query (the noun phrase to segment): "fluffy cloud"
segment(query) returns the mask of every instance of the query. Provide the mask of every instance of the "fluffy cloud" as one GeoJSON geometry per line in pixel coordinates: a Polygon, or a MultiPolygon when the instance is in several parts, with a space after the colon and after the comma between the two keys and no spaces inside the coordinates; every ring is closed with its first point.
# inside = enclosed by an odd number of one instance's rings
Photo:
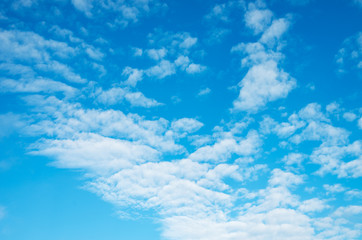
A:
{"type": "Polygon", "coordinates": [[[306,157],[306,155],[305,154],[297,153],[291,153],[286,156],[283,157],[282,161],[286,163],[285,164],[289,166],[291,165],[295,165],[299,167],[303,166],[302,165],[302,163],[306,157]]]}
{"type": "MultiPolygon", "coordinates": [[[[291,104],[266,112],[268,115],[249,115],[264,109],[269,102],[284,98],[296,87],[296,81],[282,66],[285,57],[281,51],[284,45],[283,38],[291,25],[288,17],[278,18],[262,1],[258,0],[248,5],[243,1],[229,1],[215,6],[205,18],[205,23],[217,23],[216,29],[227,32],[235,10],[240,23],[240,8],[245,9],[244,22],[256,42],[238,44],[232,48],[232,52],[242,54],[241,63],[245,74],[238,85],[240,94],[233,104],[233,110],[248,113],[223,116],[218,125],[212,128],[214,119],[182,117],[178,119],[172,118],[172,111],[178,112],[181,104],[152,109],[136,109],[131,107],[151,108],[162,105],[154,99],[148,98],[140,91],[149,78],[162,79],[177,75],[196,74],[208,70],[202,77],[214,72],[214,70],[201,64],[205,41],[202,34],[196,36],[186,32],[167,32],[157,29],[147,36],[145,44],[132,49],[130,59],[125,52],[98,36],[94,43],[104,46],[104,52],[80,39],[72,31],[55,26],[45,30],[47,38],[33,32],[0,30],[0,61],[0,70],[4,77],[0,78],[0,92],[8,94],[19,93],[21,107],[28,110],[27,114],[9,113],[0,115],[0,137],[7,137],[15,131],[36,141],[28,148],[30,154],[50,158],[54,167],[73,169],[83,173],[87,188],[115,206],[124,215],[142,214],[151,209],[157,222],[162,224],[161,233],[165,239],[248,239],[255,240],[278,239],[308,239],[312,240],[356,239],[360,237],[360,224],[354,219],[361,214],[361,208],[350,201],[361,199],[361,191],[345,184],[344,180],[357,182],[362,175],[361,141],[355,139],[356,133],[351,133],[334,122],[341,113],[348,122],[359,118],[356,109],[347,111],[335,103],[328,105],[326,113],[319,103],[311,103],[299,110],[291,104]],[[97,79],[91,70],[97,70],[105,74],[97,79]],[[107,71],[102,64],[109,62],[107,71]]],[[[71,4],[86,16],[81,21],[95,23],[102,20],[102,26],[125,26],[162,7],[158,1],[149,0],[131,1],[114,1],[72,0],[71,4]],[[106,15],[116,17],[105,20],[106,15]]],[[[199,89],[198,97],[211,93],[206,82],[190,84],[191,97],[199,89]]],[[[83,36],[93,37],[92,32],[81,28],[83,36]]],[[[180,93],[172,93],[166,98],[178,94],[186,101],[190,100],[180,93]]],[[[181,100],[174,96],[174,103],[181,100]]],[[[212,111],[214,105],[207,105],[212,111]]]]}
{"type": "Polygon", "coordinates": [[[362,32],[357,33],[357,34],[346,39],[345,40],[342,47],[338,52],[336,56],[336,61],[338,65],[339,66],[338,71],[343,73],[344,72],[351,70],[358,70],[362,69],[362,32]]]}
{"type": "Polygon", "coordinates": [[[242,207],[233,218],[226,213],[232,210],[234,199],[231,195],[216,190],[211,190],[203,187],[205,178],[221,181],[222,176],[235,172],[236,167],[219,165],[214,168],[207,164],[197,163],[187,159],[178,161],[147,163],[136,166],[132,168],[122,170],[108,178],[100,178],[88,184],[88,188],[100,195],[106,200],[118,205],[134,205],[144,208],[156,207],[163,218],[163,236],[169,239],[238,239],[242,238],[255,239],[269,239],[272,233],[280,239],[324,239],[321,234],[328,236],[330,232],[339,229],[343,230],[331,236],[345,237],[352,233],[356,236],[356,233],[333,222],[323,226],[319,223],[318,230],[318,236],[315,232],[315,224],[321,221],[310,217],[306,213],[322,211],[330,207],[322,200],[315,198],[299,202],[296,196],[288,189],[303,183],[303,177],[276,169],[272,171],[272,175],[266,188],[254,193],[244,192],[240,197],[244,199],[249,199],[249,203],[242,207]],[[214,174],[218,171],[222,174],[214,174]]]}
{"type": "Polygon", "coordinates": [[[261,37],[260,42],[261,42],[270,46],[273,46],[281,37],[287,30],[289,26],[289,22],[286,19],[282,18],[280,19],[274,20],[268,29],[267,28],[261,37]]]}
{"type": "Polygon", "coordinates": [[[205,89],[201,89],[197,95],[199,96],[203,96],[207,95],[211,93],[211,89],[209,88],[203,88],[205,89]]]}
{"type": "Polygon", "coordinates": [[[327,208],[330,207],[324,203],[326,202],[317,198],[313,198],[305,201],[299,206],[299,209],[304,212],[318,212],[322,211],[327,208]]]}
{"type": "Polygon", "coordinates": [[[163,59],[166,55],[167,54],[167,50],[164,48],[160,48],[162,49],[148,49],[147,48],[146,53],[151,59],[155,60],[159,60],[163,59]]]}
{"type": "Polygon", "coordinates": [[[239,84],[241,90],[238,99],[234,101],[233,105],[235,110],[250,111],[255,112],[266,105],[269,101],[274,101],[280,98],[285,98],[288,94],[296,85],[295,80],[289,76],[289,74],[279,69],[276,62],[271,60],[258,65],[251,67],[246,75],[239,84]]]}
{"type": "Polygon", "coordinates": [[[286,97],[290,91],[296,87],[296,80],[281,68],[279,61],[283,56],[280,52],[272,50],[289,27],[289,21],[283,18],[276,19],[271,22],[272,14],[269,10],[257,8],[252,3],[245,15],[246,25],[254,30],[255,34],[261,33],[263,34],[258,42],[246,44],[242,43],[232,48],[232,52],[241,52],[246,55],[242,60],[242,66],[250,68],[238,85],[241,89],[238,97],[233,103],[233,109],[239,111],[257,112],[269,102],[286,97]]]}
{"type": "Polygon", "coordinates": [[[347,112],[343,114],[343,118],[348,121],[350,122],[354,121],[357,117],[356,114],[355,114],[351,112],[347,112]]]}
{"type": "Polygon", "coordinates": [[[176,132],[179,133],[192,133],[200,129],[203,125],[202,123],[194,119],[190,118],[183,118],[172,122],[171,125],[171,129],[176,132]]]}
{"type": "Polygon", "coordinates": [[[345,146],[328,146],[327,144],[323,144],[312,153],[311,157],[311,161],[322,166],[317,173],[323,175],[327,173],[337,174],[336,175],[341,178],[344,177],[349,177],[356,178],[362,176],[362,160],[360,156],[362,152],[360,140],[353,143],[345,146]],[[343,159],[348,156],[350,156],[355,159],[349,161],[343,161],[343,159]]]}
{"type": "Polygon", "coordinates": [[[186,72],[190,74],[199,73],[205,70],[206,68],[206,67],[199,64],[196,64],[192,63],[186,68],[186,72]]]}
{"type": "Polygon", "coordinates": [[[126,81],[124,82],[125,84],[133,87],[136,86],[137,83],[143,79],[143,75],[144,71],[142,70],[137,69],[129,67],[125,67],[122,73],[122,75],[127,77],[126,81]]]}
{"type": "Polygon", "coordinates": [[[346,189],[340,184],[336,184],[332,185],[324,184],[323,186],[325,190],[329,193],[335,193],[344,192],[346,189]]]}
{"type": "Polygon", "coordinates": [[[251,28],[254,32],[254,34],[258,34],[262,32],[268,27],[271,22],[273,15],[273,13],[268,9],[258,9],[255,5],[251,3],[248,10],[245,14],[244,16],[245,22],[247,27],[251,28]]]}
{"type": "Polygon", "coordinates": [[[159,64],[150,68],[145,71],[148,76],[155,77],[161,79],[174,74],[176,73],[175,66],[170,61],[166,60],[162,60],[159,64]]]}
{"type": "MultiPolygon", "coordinates": [[[[266,165],[252,164],[253,160],[243,162],[242,157],[252,157],[260,151],[261,138],[255,131],[251,131],[244,137],[239,137],[245,124],[237,123],[230,126],[230,131],[215,131],[216,143],[198,148],[186,158],[176,159],[168,161],[161,161],[164,153],[176,154],[183,149],[174,142],[176,137],[197,131],[203,124],[188,117],[171,122],[161,119],[151,121],[134,114],[125,115],[121,111],[84,109],[78,104],[69,104],[53,97],[28,96],[24,99],[33,106],[33,111],[43,113],[38,116],[50,115],[49,117],[32,124],[25,128],[27,133],[43,134],[44,138],[32,145],[32,154],[48,156],[54,159],[53,165],[63,168],[79,169],[86,172],[89,180],[86,187],[108,201],[120,207],[132,206],[135,212],[151,208],[156,210],[163,224],[163,236],[172,239],[237,239],[244,237],[251,239],[269,239],[271,233],[282,239],[329,239],[321,236],[338,236],[342,239],[351,236],[358,236],[358,231],[343,227],[338,221],[321,226],[320,219],[311,217],[312,214],[331,207],[322,199],[314,198],[300,201],[298,196],[292,190],[305,183],[305,176],[278,169],[272,170],[266,187],[250,192],[246,189],[229,183],[230,179],[240,184],[257,179],[258,175],[266,170],[266,165]],[[194,228],[199,225],[204,226],[199,230],[194,228]]],[[[314,119],[318,114],[312,111],[302,111],[304,118],[314,119]]],[[[341,216],[337,212],[333,218],[341,216]]]]}
{"type": "Polygon", "coordinates": [[[211,161],[222,162],[226,161],[234,154],[241,156],[248,156],[257,153],[261,144],[261,141],[257,133],[251,130],[245,139],[237,140],[233,138],[227,137],[219,139],[215,144],[202,147],[198,149],[189,156],[190,159],[198,161],[211,161]]]}

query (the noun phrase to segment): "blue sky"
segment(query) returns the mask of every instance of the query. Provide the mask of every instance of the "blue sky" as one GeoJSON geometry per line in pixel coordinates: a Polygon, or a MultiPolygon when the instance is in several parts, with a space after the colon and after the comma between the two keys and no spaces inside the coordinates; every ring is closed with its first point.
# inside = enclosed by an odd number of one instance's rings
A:
{"type": "Polygon", "coordinates": [[[233,0],[227,1],[177,0],[1,0],[0,8],[0,239],[9,240],[117,239],[226,240],[240,239],[257,240],[284,239],[293,240],[362,239],[362,178],[362,95],[362,0],[233,0]]]}

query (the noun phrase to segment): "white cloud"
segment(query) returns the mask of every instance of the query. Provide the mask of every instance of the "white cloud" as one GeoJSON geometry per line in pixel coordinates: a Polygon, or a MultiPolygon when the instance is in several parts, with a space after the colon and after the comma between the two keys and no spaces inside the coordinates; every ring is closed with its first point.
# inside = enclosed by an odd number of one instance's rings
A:
{"type": "Polygon", "coordinates": [[[278,135],[278,137],[283,138],[289,137],[295,133],[298,129],[302,128],[306,125],[305,121],[301,120],[297,114],[291,114],[288,119],[288,122],[277,123],[275,120],[269,117],[264,117],[263,121],[260,122],[260,128],[261,132],[265,134],[274,133],[278,135]]]}
{"type": "Polygon", "coordinates": [[[144,96],[143,93],[139,92],[129,92],[125,94],[125,99],[133,106],[145,107],[146,108],[154,107],[162,105],[162,104],[153,99],[150,99],[144,96]]]}
{"type": "Polygon", "coordinates": [[[150,33],[148,36],[149,42],[150,45],[159,49],[162,48],[166,48],[167,50],[167,54],[170,56],[188,55],[192,49],[196,47],[198,39],[197,38],[190,35],[190,33],[186,32],[179,32],[175,33],[171,32],[165,32],[159,29],[156,29],[154,33],[150,33]]]}
{"type": "MultiPolygon", "coordinates": [[[[151,209],[155,211],[156,221],[162,223],[162,236],[168,239],[218,239],[232,240],[241,239],[260,240],[279,239],[298,240],[355,239],[359,237],[359,225],[354,226],[343,217],[354,212],[361,213],[360,206],[345,206],[331,214],[335,209],[327,204],[328,200],[317,198],[317,192],[310,200],[299,194],[300,190],[315,179],[300,174],[306,162],[320,165],[319,176],[331,173],[339,177],[357,178],[362,176],[361,141],[349,144],[347,130],[333,126],[319,104],[313,103],[290,115],[286,121],[278,122],[270,117],[264,117],[260,125],[260,132],[251,129],[259,123],[260,116],[256,118],[233,116],[231,122],[222,119],[220,125],[215,127],[210,135],[194,135],[204,124],[194,118],[182,118],[171,121],[146,113],[147,117],[132,113],[126,114],[118,110],[103,110],[111,107],[100,104],[114,105],[128,100],[131,106],[153,107],[162,105],[135,90],[137,83],[147,77],[164,78],[182,70],[188,73],[200,72],[207,67],[195,63],[191,50],[199,47],[198,39],[187,33],[161,33],[161,38],[155,34],[149,35],[150,47],[134,50],[136,56],[146,55],[155,61],[155,66],[140,68],[125,67],[122,72],[123,82],[106,82],[109,87],[105,90],[94,82],[89,83],[80,102],[61,100],[54,96],[27,95],[22,98],[30,109],[30,118],[14,114],[0,115],[0,125],[7,130],[20,127],[23,135],[41,137],[31,148],[31,154],[46,156],[54,160],[52,164],[61,168],[77,169],[84,173],[87,180],[87,188],[122,210],[140,212],[151,209]],[[262,145],[265,138],[266,149],[276,141],[270,133],[275,134],[286,142],[284,150],[290,154],[273,154],[274,149],[262,155],[262,145]],[[294,145],[308,140],[321,142],[320,146],[311,150],[310,162],[307,154],[302,153],[303,145],[294,145]],[[95,100],[95,107],[84,108],[90,104],[88,95],[95,100]],[[263,181],[247,184],[258,179],[263,181]]],[[[259,42],[237,45],[231,50],[245,55],[241,61],[247,72],[240,84],[240,96],[234,103],[234,109],[255,112],[265,107],[268,102],[283,98],[296,86],[296,82],[281,66],[284,56],[280,51],[280,40],[290,24],[285,18],[273,20],[273,13],[265,8],[263,1],[257,0],[255,9],[249,9],[245,16],[245,23],[257,34],[262,34],[259,42]]],[[[14,38],[14,42],[5,42],[20,49],[4,50],[3,63],[0,69],[11,76],[21,76],[18,80],[2,78],[1,87],[6,87],[7,91],[51,93],[61,91],[70,93],[73,88],[63,83],[37,76],[37,71],[54,73],[69,81],[81,83],[77,78],[74,66],[68,67],[64,60],[81,53],[92,60],[101,61],[105,55],[97,49],[78,41],[71,32],[57,29],[59,35],[78,47],[62,53],[59,42],[37,38],[38,42],[14,38]],[[33,68],[24,65],[38,66],[33,68]]],[[[153,11],[149,8],[156,1],[113,1],[72,0],[74,6],[96,21],[96,16],[106,13],[119,16],[117,24],[126,25],[153,11]]],[[[213,17],[219,17],[224,22],[229,21],[231,7],[245,1],[231,1],[213,9],[213,17]]],[[[337,192],[342,185],[323,185],[328,192],[337,192]]],[[[199,95],[209,94],[210,88],[200,90],[199,95]]],[[[360,196],[359,192],[350,190],[349,196],[360,196]]],[[[280,109],[287,116],[290,107],[280,109]]],[[[174,102],[181,101],[174,96],[174,102]]]]}
{"type": "MultiPolygon", "coordinates": [[[[0,48],[0,69],[7,74],[0,81],[2,82],[1,91],[32,93],[47,93],[62,92],[68,97],[74,97],[78,91],[73,86],[63,83],[64,80],[72,84],[86,83],[87,79],[84,78],[76,71],[80,69],[73,69],[69,64],[68,60],[72,57],[87,56],[83,61],[87,61],[95,59],[100,60],[104,55],[97,49],[78,38],[74,37],[72,32],[66,29],[62,29],[57,26],[53,26],[50,31],[55,33],[68,42],[64,42],[46,39],[36,33],[16,30],[0,30],[0,37],[2,41],[0,48]]],[[[88,62],[93,69],[104,74],[105,70],[102,65],[92,62],[88,62]]]]}
{"type": "MultiPolygon", "coordinates": [[[[239,96],[233,103],[233,110],[241,111],[256,112],[263,108],[267,103],[287,96],[290,91],[296,87],[296,80],[281,68],[279,62],[284,56],[278,51],[273,50],[276,43],[279,43],[280,38],[287,30],[289,26],[289,21],[284,18],[274,20],[268,28],[266,28],[268,20],[273,16],[269,11],[257,9],[252,3],[249,11],[246,12],[245,17],[247,18],[246,23],[249,27],[253,28],[257,33],[262,31],[262,36],[258,42],[245,44],[241,43],[235,46],[230,50],[233,52],[240,52],[246,55],[241,62],[243,67],[249,68],[246,74],[239,84],[240,90],[239,96]],[[255,20],[253,17],[255,14],[255,20]]],[[[262,1],[258,1],[259,7],[264,5],[262,1]]]]}
{"type": "Polygon", "coordinates": [[[37,155],[41,155],[51,157],[55,159],[54,165],[61,168],[72,168],[86,170],[97,173],[101,172],[113,172],[123,168],[130,167],[137,163],[140,163],[148,161],[156,161],[159,157],[158,151],[148,146],[128,141],[118,139],[103,137],[96,134],[80,134],[72,139],[56,140],[45,140],[31,146],[36,150],[30,153],[37,155]]]}
{"type": "Polygon", "coordinates": [[[362,206],[350,205],[352,206],[343,207],[339,207],[334,213],[335,216],[342,216],[346,217],[352,215],[361,215],[362,213],[362,206]]]}
{"type": "Polygon", "coordinates": [[[183,118],[172,122],[171,125],[171,129],[177,133],[181,134],[184,133],[191,133],[195,132],[200,129],[203,125],[203,123],[202,123],[197,120],[190,118],[183,118]]]}
{"type": "Polygon", "coordinates": [[[321,146],[314,150],[310,158],[312,162],[321,165],[321,168],[316,173],[323,176],[327,173],[331,173],[336,175],[340,178],[356,178],[362,176],[362,161],[361,156],[362,152],[361,143],[360,141],[356,141],[353,143],[348,145],[342,146],[335,146],[337,145],[328,146],[328,143],[323,143],[321,146]],[[348,156],[353,159],[347,162],[343,160],[348,156]]]}
{"type": "Polygon", "coordinates": [[[241,87],[238,99],[233,102],[234,108],[236,110],[248,111],[255,112],[266,105],[269,101],[274,101],[281,98],[285,98],[288,94],[296,85],[296,81],[287,73],[282,70],[278,69],[276,61],[271,60],[251,67],[239,85],[241,87]]]}
{"type": "Polygon", "coordinates": [[[307,222],[307,217],[304,216],[291,209],[277,209],[264,214],[247,214],[234,221],[228,221],[221,219],[216,219],[212,216],[203,218],[188,216],[180,216],[167,218],[163,221],[166,226],[164,237],[177,240],[186,239],[214,240],[223,239],[227,240],[242,239],[258,240],[261,239],[269,239],[271,235],[278,236],[278,239],[285,240],[290,239],[292,240],[311,239],[312,234],[312,230],[307,222]],[[278,222],[274,221],[277,219],[283,219],[278,222]],[[284,224],[283,228],[279,227],[284,224]]]}
{"type": "Polygon", "coordinates": [[[107,90],[98,89],[98,91],[96,91],[97,98],[96,96],[97,103],[98,102],[109,105],[120,104],[123,100],[126,93],[126,90],[122,88],[112,88],[108,90],[107,90]]]}
{"type": "Polygon", "coordinates": [[[359,129],[362,129],[362,116],[358,121],[358,125],[359,129]]]}
{"type": "Polygon", "coordinates": [[[159,64],[150,68],[146,70],[145,71],[148,76],[155,77],[161,79],[162,79],[168,76],[175,74],[176,72],[174,64],[167,60],[162,60],[159,64]]]}
{"type": "Polygon", "coordinates": [[[75,8],[79,10],[80,11],[84,12],[86,16],[91,17],[92,15],[91,11],[93,7],[93,0],[71,0],[71,1],[75,8]]]}
{"type": "Polygon", "coordinates": [[[188,36],[184,38],[182,42],[181,42],[179,46],[182,48],[184,48],[188,49],[192,47],[196,44],[198,39],[193,37],[188,36]]]}
{"type": "Polygon", "coordinates": [[[221,43],[224,38],[232,32],[230,29],[224,28],[212,28],[208,33],[208,38],[206,39],[207,43],[209,43],[211,45],[218,43],[221,43]]]}
{"type": "Polygon", "coordinates": [[[313,198],[302,202],[302,203],[299,207],[299,209],[303,212],[320,212],[329,207],[330,206],[326,205],[325,201],[321,200],[317,198],[313,198]]]}
{"type": "Polygon", "coordinates": [[[131,105],[131,106],[138,107],[142,107],[149,108],[158,106],[162,105],[162,104],[153,99],[150,99],[146,97],[140,92],[133,92],[126,88],[115,87],[105,91],[100,88],[96,91],[96,101],[104,104],[109,105],[121,104],[124,100],[128,101],[131,105]]]}
{"type": "MultiPolygon", "coordinates": [[[[144,209],[156,208],[162,217],[163,229],[163,236],[170,239],[250,239],[254,240],[269,239],[272,234],[280,239],[326,239],[320,235],[329,236],[333,230],[332,236],[342,239],[353,233],[357,236],[353,230],[341,227],[340,223],[331,221],[322,224],[319,218],[312,219],[305,213],[318,212],[330,207],[324,201],[316,198],[310,199],[299,203],[297,196],[291,193],[288,188],[303,183],[303,177],[276,169],[272,171],[272,176],[267,187],[255,193],[243,192],[240,197],[249,201],[246,205],[237,210],[236,216],[232,217],[226,213],[234,207],[233,199],[229,194],[205,188],[201,185],[208,185],[210,179],[218,186],[223,176],[234,173],[237,168],[231,165],[219,165],[212,167],[207,164],[200,164],[187,159],[177,161],[146,163],[127,169],[122,170],[109,177],[101,177],[89,183],[88,188],[102,196],[106,200],[120,206],[138,206],[144,209]]],[[[225,187],[222,183],[221,188],[225,187]]]]}
{"type": "Polygon", "coordinates": [[[257,9],[254,4],[250,4],[249,6],[249,10],[245,13],[244,17],[246,24],[247,27],[251,28],[254,32],[254,34],[258,34],[264,31],[268,26],[271,22],[273,15],[273,14],[270,10],[266,9],[257,9]]]}
{"type": "MultiPolygon", "coordinates": [[[[86,187],[98,194],[105,200],[124,207],[134,206],[138,209],[155,209],[160,216],[163,224],[163,236],[173,239],[269,239],[272,233],[280,239],[315,239],[314,220],[304,213],[318,212],[328,207],[323,200],[312,199],[302,202],[288,189],[304,183],[304,177],[290,172],[274,169],[265,189],[250,193],[246,190],[228,185],[224,178],[231,178],[236,182],[251,181],[266,169],[265,165],[248,166],[249,162],[236,162],[232,164],[217,164],[224,159],[230,159],[230,154],[245,156],[252,156],[257,153],[261,142],[259,135],[252,131],[244,138],[232,136],[242,131],[218,132],[219,139],[212,145],[199,148],[186,159],[166,161],[159,161],[165,151],[178,152],[169,131],[180,132],[195,132],[203,125],[195,119],[184,119],[176,120],[170,124],[163,119],[148,121],[134,114],[125,115],[118,111],[86,110],[77,105],[67,104],[52,97],[45,99],[41,97],[28,97],[29,101],[38,109],[54,115],[55,126],[38,124],[40,130],[48,129],[56,139],[45,139],[33,145],[34,153],[56,158],[54,164],[59,167],[80,169],[93,176],[86,187]],[[236,207],[236,199],[242,200],[246,204],[236,207]],[[194,227],[201,225],[200,229],[194,227]]],[[[326,228],[318,229],[318,233],[328,231],[339,226],[334,224],[326,228]]],[[[336,233],[343,239],[345,232],[336,233]]],[[[47,119],[42,123],[49,124],[47,119]]]]}
{"type": "Polygon", "coordinates": [[[0,66],[0,70],[12,76],[19,76],[23,78],[32,78],[36,76],[36,73],[31,67],[20,64],[8,63],[1,63],[0,66]]]}
{"type": "Polygon", "coordinates": [[[197,95],[199,96],[203,96],[207,95],[211,93],[211,89],[209,88],[203,88],[205,89],[201,89],[198,93],[197,95]]]}
{"type": "Polygon", "coordinates": [[[38,4],[38,0],[16,0],[12,2],[12,7],[15,9],[24,8],[28,8],[38,4]]]}
{"type": "Polygon", "coordinates": [[[264,32],[259,41],[270,46],[273,46],[281,37],[288,29],[290,24],[286,19],[282,18],[273,21],[271,26],[264,32]]]}
{"type": "Polygon", "coordinates": [[[350,200],[350,199],[357,198],[362,199],[362,190],[354,189],[347,191],[345,193],[346,198],[350,200]]]}
{"type": "Polygon", "coordinates": [[[148,57],[156,61],[156,65],[150,67],[144,70],[126,67],[124,71],[124,75],[129,75],[131,81],[125,81],[133,83],[133,87],[135,84],[132,78],[133,78],[139,81],[144,76],[153,77],[161,79],[176,74],[178,70],[184,71],[189,74],[199,73],[205,70],[207,66],[195,63],[189,57],[191,49],[194,48],[197,42],[197,38],[193,37],[188,32],[181,32],[175,33],[169,32],[165,32],[157,28],[153,33],[148,34],[150,48],[141,51],[148,55],[148,57]]]}
{"type": "Polygon", "coordinates": [[[330,113],[334,113],[339,111],[340,105],[338,103],[334,102],[329,104],[326,106],[326,109],[329,114],[330,113]]]}
{"type": "Polygon", "coordinates": [[[199,73],[205,70],[206,68],[206,67],[199,64],[196,64],[192,63],[186,68],[186,72],[190,74],[199,73]]]}
{"type": "Polygon", "coordinates": [[[93,46],[88,45],[85,47],[85,51],[88,56],[92,59],[97,60],[102,60],[104,56],[104,55],[100,50],[93,47],[93,46]]]}
{"type": "Polygon", "coordinates": [[[299,144],[305,141],[321,141],[325,143],[330,145],[337,144],[344,144],[348,141],[348,137],[350,134],[348,131],[342,128],[335,127],[329,124],[321,122],[315,121],[310,121],[307,126],[300,134],[296,134],[290,139],[292,143],[299,144]]]}
{"type": "Polygon", "coordinates": [[[198,149],[189,156],[190,159],[198,161],[202,161],[221,162],[227,161],[233,154],[237,154],[239,156],[249,156],[257,153],[261,144],[261,141],[258,134],[254,131],[250,131],[245,139],[235,140],[234,138],[230,138],[226,137],[219,140],[213,145],[204,146],[198,149]]]}
{"type": "Polygon", "coordinates": [[[132,141],[136,144],[140,144],[149,146],[163,152],[171,152],[175,154],[184,150],[180,145],[175,144],[174,139],[170,136],[165,135],[168,127],[168,122],[164,119],[146,120],[136,114],[130,114],[126,115],[120,111],[109,110],[105,111],[100,110],[82,109],[79,104],[70,104],[53,97],[46,98],[42,96],[29,96],[24,98],[28,105],[32,106],[34,112],[43,113],[39,116],[48,116],[45,118],[40,118],[37,122],[26,127],[24,133],[35,135],[44,135],[48,137],[52,137],[56,136],[57,139],[72,139],[80,134],[91,133],[100,135],[106,137],[132,141]]]}
{"type": "Polygon", "coordinates": [[[343,118],[347,121],[351,122],[355,120],[357,117],[357,115],[351,112],[347,112],[343,114],[343,118]]]}
{"type": "Polygon", "coordinates": [[[330,184],[324,184],[323,187],[328,193],[338,193],[346,191],[346,189],[340,184],[328,185],[330,184]]]}
{"type": "Polygon", "coordinates": [[[133,51],[133,56],[138,57],[143,55],[143,49],[141,48],[134,48],[132,49],[133,51]]]}
{"type": "Polygon", "coordinates": [[[160,48],[162,49],[148,49],[145,51],[149,58],[150,58],[154,60],[158,61],[162,59],[166,56],[167,52],[168,51],[164,48],[160,48]]]}
{"type": "Polygon", "coordinates": [[[346,39],[345,39],[343,43],[341,48],[336,55],[336,62],[338,65],[338,71],[341,73],[352,70],[355,70],[360,71],[362,68],[362,32],[360,32],[346,39]]]}
{"type": "Polygon", "coordinates": [[[70,42],[82,42],[82,40],[76,37],[74,37],[74,35],[72,31],[68,29],[61,28],[57,25],[53,25],[48,31],[51,33],[55,34],[55,35],[64,39],[69,39],[70,42]]]}
{"type": "Polygon", "coordinates": [[[289,153],[289,154],[283,157],[282,161],[285,162],[286,165],[296,165],[300,167],[302,163],[307,156],[305,154],[297,153],[289,153]]]}
{"type": "Polygon", "coordinates": [[[144,71],[142,70],[137,69],[129,67],[125,67],[122,73],[122,75],[127,77],[127,79],[124,83],[127,85],[135,87],[137,83],[143,79],[143,75],[144,71]]]}
{"type": "Polygon", "coordinates": [[[228,22],[229,20],[229,19],[226,12],[227,10],[227,8],[226,4],[217,4],[211,9],[210,13],[209,13],[204,17],[209,20],[213,19],[217,19],[222,21],[224,22],[228,22]]]}
{"type": "Polygon", "coordinates": [[[338,175],[338,177],[343,178],[357,178],[362,177],[362,155],[360,155],[360,157],[354,160],[347,162],[342,162],[339,171],[336,171],[338,175]]]}
{"type": "Polygon", "coordinates": [[[78,90],[63,83],[49,79],[39,78],[34,79],[19,79],[21,80],[6,79],[0,80],[0,92],[5,92],[28,93],[37,93],[44,92],[42,93],[62,92],[68,96],[73,96],[78,90]]]}
{"type": "Polygon", "coordinates": [[[189,136],[188,139],[190,142],[190,144],[195,146],[200,147],[211,143],[212,141],[212,140],[211,136],[207,135],[206,136],[200,135],[191,135],[193,136],[189,136]]]}
{"type": "MultiPolygon", "coordinates": [[[[91,183],[90,186],[93,190],[103,195],[106,200],[123,205],[136,204],[145,208],[156,207],[161,207],[161,215],[173,215],[199,213],[203,211],[212,211],[212,206],[221,205],[219,206],[227,205],[231,198],[226,194],[209,190],[196,183],[199,179],[203,179],[210,169],[209,165],[197,163],[187,159],[168,162],[150,162],[133,166],[132,168],[124,169],[109,177],[99,179],[91,183]]],[[[213,174],[213,177],[219,177],[213,174]]]]}
{"type": "Polygon", "coordinates": [[[61,63],[57,61],[50,61],[46,63],[40,63],[35,65],[35,67],[43,71],[53,72],[59,76],[63,76],[67,81],[77,83],[85,83],[87,80],[83,78],[79,75],[75,73],[74,72],[71,68],[66,65],[61,63]]]}
{"type": "Polygon", "coordinates": [[[299,111],[298,115],[301,119],[309,121],[323,121],[328,122],[328,120],[326,116],[322,113],[321,109],[321,105],[320,105],[316,103],[311,103],[299,111]]]}
{"type": "Polygon", "coordinates": [[[189,74],[192,74],[199,73],[205,70],[206,68],[206,67],[199,64],[191,63],[189,62],[191,62],[189,58],[189,57],[181,55],[175,60],[174,64],[180,68],[181,70],[185,71],[189,74]]]}
{"type": "Polygon", "coordinates": [[[298,185],[304,182],[303,177],[292,173],[290,172],[286,172],[279,169],[275,169],[272,171],[272,175],[270,179],[269,180],[269,185],[272,186],[289,186],[298,185]]]}
{"type": "Polygon", "coordinates": [[[213,26],[214,26],[219,23],[224,23],[222,24],[229,23],[233,18],[232,13],[234,11],[238,13],[243,10],[245,9],[245,2],[243,1],[235,0],[231,0],[224,3],[214,5],[208,14],[204,17],[207,21],[211,22],[213,26]]]}
{"type": "Polygon", "coordinates": [[[49,61],[51,54],[62,58],[66,58],[75,54],[75,49],[72,48],[65,43],[52,40],[46,40],[38,34],[31,32],[25,32],[13,30],[12,31],[0,30],[0,36],[2,43],[0,49],[1,54],[0,59],[7,62],[17,60],[29,62],[36,62],[36,63],[49,61]]]}
{"type": "Polygon", "coordinates": [[[181,56],[178,57],[175,61],[175,65],[180,67],[183,71],[184,70],[189,66],[190,61],[189,57],[181,55],[181,56]]]}
{"type": "Polygon", "coordinates": [[[76,9],[85,14],[88,18],[104,20],[106,16],[110,16],[114,15],[115,17],[107,19],[109,26],[113,27],[117,26],[126,27],[129,23],[136,22],[142,17],[158,11],[167,7],[167,5],[156,0],[136,1],[124,1],[110,0],[106,1],[102,0],[98,1],[90,0],[72,0],[71,2],[76,9]]]}

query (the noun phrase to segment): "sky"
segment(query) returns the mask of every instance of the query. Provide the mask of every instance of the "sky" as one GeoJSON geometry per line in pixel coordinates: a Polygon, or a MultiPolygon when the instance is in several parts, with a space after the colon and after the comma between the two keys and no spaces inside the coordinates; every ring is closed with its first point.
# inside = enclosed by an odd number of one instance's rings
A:
{"type": "Polygon", "coordinates": [[[0,0],[0,240],[80,240],[158,240],[347,240],[362,239],[362,90],[362,0],[181,0],[0,0]]]}

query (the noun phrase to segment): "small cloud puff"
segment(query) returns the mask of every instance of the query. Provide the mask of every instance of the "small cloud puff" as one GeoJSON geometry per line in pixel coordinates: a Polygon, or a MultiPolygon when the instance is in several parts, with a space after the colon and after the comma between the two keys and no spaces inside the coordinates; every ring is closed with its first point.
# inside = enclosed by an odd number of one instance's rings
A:
{"type": "Polygon", "coordinates": [[[211,93],[211,89],[209,88],[203,88],[205,89],[201,89],[198,93],[197,95],[199,96],[203,96],[207,95],[211,93]]]}

